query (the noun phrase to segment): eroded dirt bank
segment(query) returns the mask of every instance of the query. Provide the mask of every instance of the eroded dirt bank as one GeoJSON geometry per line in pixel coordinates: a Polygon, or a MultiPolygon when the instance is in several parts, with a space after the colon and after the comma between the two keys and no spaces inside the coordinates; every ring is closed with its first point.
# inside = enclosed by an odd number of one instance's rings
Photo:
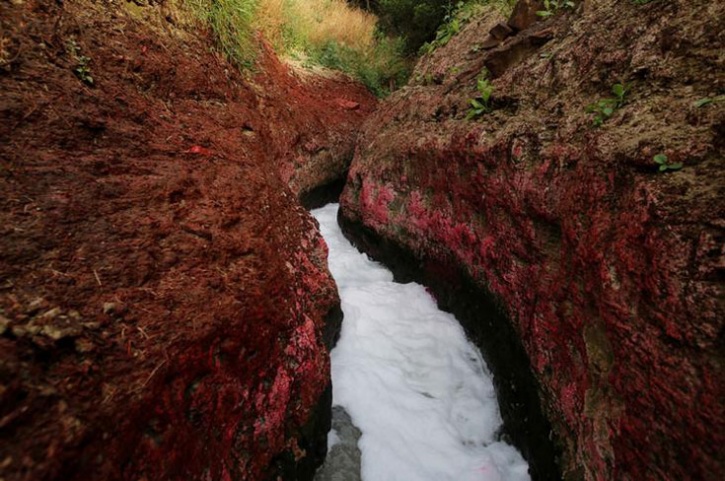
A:
{"type": "MultiPolygon", "coordinates": [[[[342,221],[352,238],[375,253],[428,281],[444,305],[460,313],[475,338],[493,340],[488,350],[510,435],[521,448],[539,479],[555,477],[537,446],[546,445],[546,418],[552,424],[554,443],[562,451],[561,469],[567,480],[721,479],[724,473],[720,446],[724,444],[722,366],[725,266],[725,174],[722,153],[725,130],[725,103],[710,100],[723,92],[724,6],[715,2],[657,1],[642,5],[622,1],[576,2],[576,10],[560,12],[547,21],[527,24],[527,15],[518,16],[512,32],[496,24],[506,20],[492,13],[476,18],[446,45],[420,60],[410,85],[390,97],[365,124],[342,199],[342,221]],[[627,83],[626,100],[596,127],[585,106],[613,96],[612,86],[627,83]],[[471,98],[481,97],[475,84],[485,68],[493,88],[489,112],[467,121],[471,98]],[[536,417],[536,406],[506,405],[537,392],[544,415],[543,424],[526,418],[527,411],[536,417]],[[683,169],[661,173],[653,157],[664,153],[669,164],[683,163],[683,169]],[[515,366],[496,363],[506,360],[524,362],[515,366]],[[519,340],[523,356],[515,357],[519,340]]],[[[543,8],[530,0],[531,12],[543,8]]]]}
{"type": "Polygon", "coordinates": [[[144,6],[129,2],[71,2],[19,1],[0,3],[0,475],[4,480],[96,479],[309,479],[324,452],[329,419],[329,362],[326,344],[335,333],[329,322],[339,313],[337,293],[326,267],[326,249],[311,219],[295,198],[342,175],[351,156],[355,129],[374,106],[374,99],[360,86],[346,79],[295,75],[264,49],[255,73],[246,78],[210,49],[212,41],[177,1],[144,6]]]}

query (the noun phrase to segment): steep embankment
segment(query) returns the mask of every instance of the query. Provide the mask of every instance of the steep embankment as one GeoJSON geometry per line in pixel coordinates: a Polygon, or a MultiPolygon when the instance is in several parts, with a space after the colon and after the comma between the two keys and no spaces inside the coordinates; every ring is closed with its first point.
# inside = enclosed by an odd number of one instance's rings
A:
{"type": "Polygon", "coordinates": [[[264,49],[255,74],[245,77],[210,49],[212,43],[198,23],[174,1],[141,8],[134,3],[25,1],[0,4],[0,441],[0,477],[6,480],[95,479],[307,479],[324,453],[329,419],[329,360],[326,345],[335,329],[331,320],[339,310],[336,289],[326,267],[326,249],[311,218],[294,199],[342,174],[352,152],[355,129],[375,104],[363,87],[342,78],[302,77],[291,72],[264,49]]]}
{"type": "Polygon", "coordinates": [[[561,469],[569,480],[721,479],[724,437],[722,368],[725,254],[725,174],[722,151],[725,134],[725,102],[701,100],[722,94],[725,8],[719,2],[656,1],[640,6],[628,1],[576,2],[575,11],[562,10],[546,22],[535,22],[536,1],[521,1],[510,28],[496,24],[504,19],[491,12],[471,22],[446,46],[421,59],[411,84],[395,94],[366,122],[342,199],[342,222],[361,245],[428,280],[443,303],[461,315],[489,354],[509,431],[540,479],[556,476],[546,444],[548,418],[562,456],[561,469]],[[602,114],[603,124],[597,128],[585,106],[613,96],[611,88],[620,81],[629,85],[624,104],[602,114]],[[475,84],[485,67],[493,89],[489,112],[467,121],[471,98],[482,97],[475,84]],[[682,170],[659,172],[653,156],[667,154],[667,164],[683,163],[682,170]],[[544,417],[537,415],[539,398],[544,417]]]}

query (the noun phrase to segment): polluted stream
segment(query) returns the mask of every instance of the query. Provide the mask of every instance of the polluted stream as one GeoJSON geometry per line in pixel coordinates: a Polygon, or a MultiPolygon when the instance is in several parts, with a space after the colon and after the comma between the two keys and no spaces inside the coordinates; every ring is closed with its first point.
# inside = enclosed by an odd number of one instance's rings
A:
{"type": "Polygon", "coordinates": [[[337,223],[338,204],[331,204],[312,212],[329,247],[329,268],[338,286],[344,318],[340,339],[331,353],[333,392],[333,425],[328,437],[328,458],[316,474],[315,481],[529,481],[528,466],[517,449],[497,438],[502,423],[491,375],[478,350],[466,337],[462,327],[453,316],[438,309],[435,301],[422,285],[414,283],[396,283],[388,269],[359,252],[343,235],[337,223]]]}

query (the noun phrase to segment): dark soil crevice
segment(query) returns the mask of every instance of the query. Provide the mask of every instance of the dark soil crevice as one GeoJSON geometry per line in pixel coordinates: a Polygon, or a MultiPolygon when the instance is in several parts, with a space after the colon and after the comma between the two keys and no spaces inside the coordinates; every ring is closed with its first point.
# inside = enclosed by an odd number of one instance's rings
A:
{"type": "Polygon", "coordinates": [[[312,411],[308,420],[296,437],[296,444],[293,448],[285,450],[272,461],[270,474],[266,481],[276,481],[280,479],[300,481],[311,481],[314,477],[317,468],[322,465],[327,454],[327,437],[332,425],[332,386],[330,382],[320,396],[318,402],[312,411]],[[300,458],[301,453],[306,454],[300,458]]]}
{"type": "Polygon", "coordinates": [[[330,203],[337,202],[339,199],[345,186],[347,175],[346,171],[342,176],[326,184],[317,186],[310,190],[300,195],[300,203],[308,210],[319,208],[330,203]]]}

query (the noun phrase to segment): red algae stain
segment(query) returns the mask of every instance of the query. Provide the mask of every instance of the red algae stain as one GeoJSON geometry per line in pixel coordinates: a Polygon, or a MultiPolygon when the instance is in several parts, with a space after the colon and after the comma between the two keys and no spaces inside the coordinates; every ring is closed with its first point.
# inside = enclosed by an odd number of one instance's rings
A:
{"type": "MultiPolygon", "coordinates": [[[[565,451],[563,466],[567,479],[690,479],[719,480],[725,471],[717,447],[725,444],[722,386],[718,337],[725,321],[722,274],[725,259],[723,226],[718,213],[725,211],[719,141],[725,113],[721,107],[705,110],[691,107],[701,92],[709,91],[715,80],[708,59],[718,41],[710,34],[712,13],[680,0],[661,11],[632,7],[641,35],[628,34],[634,23],[609,16],[622,6],[608,0],[595,8],[550,21],[556,60],[544,60],[536,53],[519,58],[493,81],[495,92],[516,105],[498,107],[477,123],[462,119],[474,84],[460,80],[466,76],[445,75],[441,84],[418,84],[389,98],[365,125],[341,201],[343,215],[418,256],[454,268],[461,267],[502,304],[521,339],[543,391],[541,400],[565,451]],[[616,78],[631,78],[633,96],[617,115],[597,130],[582,107],[606,95],[616,78]],[[644,39],[674,36],[701,48],[695,58],[663,57],[660,49],[670,48],[644,39]],[[675,159],[687,159],[681,172],[658,174],[650,158],[661,151],[675,159]],[[643,58],[653,58],[646,83],[633,70],[643,58]],[[662,84],[683,94],[675,100],[661,92],[662,84]],[[587,42],[579,42],[572,32],[586,33],[587,42]],[[612,31],[621,39],[615,48],[610,42],[612,31]],[[636,61],[620,54],[635,51],[636,61]]],[[[506,48],[474,57],[467,53],[494,17],[470,24],[443,48],[421,60],[413,77],[441,71],[477,72],[492,55],[503,55],[506,48]]]]}
{"type": "Polygon", "coordinates": [[[357,128],[375,107],[375,100],[361,85],[343,77],[321,78],[290,70],[262,45],[254,86],[236,68],[211,52],[212,41],[187,12],[168,2],[146,6],[85,2],[30,2],[0,3],[0,28],[18,60],[0,67],[3,121],[0,125],[0,325],[0,417],[4,423],[0,454],[3,478],[9,481],[33,479],[276,479],[276,460],[295,446],[297,461],[310,441],[300,435],[329,385],[329,354],[322,341],[326,315],[340,302],[326,264],[327,249],[312,219],[294,197],[343,174],[352,155],[357,128]],[[74,49],[91,60],[94,86],[85,85],[75,75],[74,49]]]}

